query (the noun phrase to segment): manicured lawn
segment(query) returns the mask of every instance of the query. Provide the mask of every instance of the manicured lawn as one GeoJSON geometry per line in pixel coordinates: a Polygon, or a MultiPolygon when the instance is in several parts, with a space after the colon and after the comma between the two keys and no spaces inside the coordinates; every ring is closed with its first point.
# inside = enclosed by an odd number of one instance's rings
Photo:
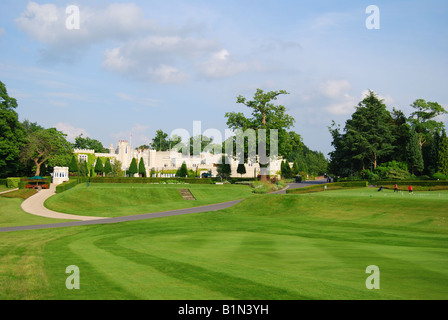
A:
{"type": "Polygon", "coordinates": [[[8,188],[4,185],[0,185],[0,192],[2,192],[10,190],[9,188],[8,188]]]}
{"type": "Polygon", "coordinates": [[[165,211],[213,204],[242,199],[252,195],[252,190],[250,187],[241,185],[197,185],[177,184],[173,185],[127,184],[103,184],[91,184],[88,188],[86,184],[81,184],[72,189],[56,195],[50,198],[45,202],[45,206],[50,209],[59,212],[88,216],[109,217],[125,216],[165,211]],[[178,189],[189,189],[195,197],[196,201],[188,201],[184,200],[178,189]]]}
{"type": "Polygon", "coordinates": [[[300,195],[253,195],[234,207],[222,211],[115,224],[8,233],[0,233],[0,299],[448,299],[448,211],[448,192],[417,194],[413,196],[389,193],[378,194],[375,190],[366,188],[300,195]],[[67,290],[65,268],[74,264],[80,268],[80,290],[67,290]],[[375,265],[380,269],[380,290],[366,290],[366,266],[375,265]]]}
{"type": "MultiPolygon", "coordinates": [[[[51,219],[37,216],[29,214],[23,211],[20,206],[23,200],[20,196],[24,194],[27,190],[21,190],[14,192],[18,198],[9,198],[5,196],[7,195],[0,196],[0,228],[5,227],[32,225],[46,224],[53,223],[59,223],[68,221],[69,220],[51,219]]],[[[12,194],[8,194],[9,197],[12,194]]]]}

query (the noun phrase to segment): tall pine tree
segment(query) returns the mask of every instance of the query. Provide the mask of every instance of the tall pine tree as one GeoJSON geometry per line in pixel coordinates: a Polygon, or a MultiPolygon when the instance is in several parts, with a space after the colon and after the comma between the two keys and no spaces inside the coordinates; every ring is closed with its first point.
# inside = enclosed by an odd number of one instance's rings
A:
{"type": "Polygon", "coordinates": [[[146,175],[146,170],[143,158],[141,158],[139,162],[139,167],[138,165],[139,169],[138,172],[141,177],[145,177],[146,175]]]}
{"type": "Polygon", "coordinates": [[[133,158],[130,165],[128,172],[131,177],[133,177],[136,173],[137,175],[138,171],[137,162],[135,158],[133,158]]]}
{"type": "Polygon", "coordinates": [[[95,171],[98,175],[102,175],[103,174],[104,168],[101,158],[97,158],[94,170],[95,170],[95,171]]]}
{"type": "Polygon", "coordinates": [[[420,148],[419,138],[418,134],[415,130],[411,130],[410,132],[410,136],[407,145],[406,150],[407,156],[407,160],[410,166],[412,174],[420,173],[423,171],[424,167],[424,163],[421,149],[420,148]]]}
{"type": "Polygon", "coordinates": [[[369,95],[364,100],[360,102],[352,118],[347,121],[345,129],[346,133],[345,140],[346,147],[350,150],[353,158],[358,160],[363,170],[368,165],[372,164],[375,169],[380,161],[388,157],[394,150],[393,120],[383,101],[379,99],[373,91],[369,91],[369,95]]]}
{"type": "Polygon", "coordinates": [[[76,174],[78,174],[79,170],[78,164],[77,160],[75,156],[72,156],[72,158],[69,165],[69,172],[76,174]]]}
{"type": "Polygon", "coordinates": [[[104,165],[104,172],[106,175],[106,176],[112,172],[112,168],[111,164],[110,159],[107,159],[104,165]]]}
{"type": "Polygon", "coordinates": [[[187,167],[185,162],[183,162],[180,168],[177,170],[176,175],[178,177],[185,178],[188,174],[188,172],[187,167]]]}

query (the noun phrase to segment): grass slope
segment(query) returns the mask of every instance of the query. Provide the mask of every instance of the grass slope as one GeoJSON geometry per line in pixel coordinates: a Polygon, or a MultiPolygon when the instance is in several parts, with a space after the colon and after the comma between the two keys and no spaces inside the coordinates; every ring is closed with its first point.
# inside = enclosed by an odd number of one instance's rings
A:
{"type": "Polygon", "coordinates": [[[250,187],[239,185],[187,185],[183,184],[175,185],[109,184],[90,184],[89,188],[85,184],[81,184],[72,189],[56,195],[48,199],[45,203],[46,207],[57,212],[89,216],[108,217],[114,217],[158,212],[193,207],[225,202],[245,198],[252,195],[250,187]],[[178,189],[189,189],[197,200],[193,201],[186,201],[182,197],[178,189]]]}
{"type": "Polygon", "coordinates": [[[412,196],[406,194],[380,193],[368,188],[301,195],[254,195],[236,206],[223,211],[116,224],[0,234],[0,299],[444,299],[448,298],[448,233],[447,216],[448,192],[423,194],[412,196]],[[381,290],[367,290],[365,284],[368,275],[365,271],[368,265],[377,265],[380,269],[381,290]],[[65,268],[70,265],[77,265],[80,269],[80,290],[67,290],[65,268]]]}
{"type": "Polygon", "coordinates": [[[41,217],[29,214],[22,210],[21,205],[23,198],[22,198],[26,193],[21,190],[6,194],[0,196],[0,228],[5,227],[9,227],[30,225],[34,225],[65,222],[72,220],[67,220],[53,219],[41,217]]]}

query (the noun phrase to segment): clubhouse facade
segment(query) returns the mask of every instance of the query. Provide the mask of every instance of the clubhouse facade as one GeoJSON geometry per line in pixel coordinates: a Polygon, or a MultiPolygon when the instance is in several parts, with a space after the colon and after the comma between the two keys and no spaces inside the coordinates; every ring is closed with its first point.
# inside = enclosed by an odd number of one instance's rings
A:
{"type": "MultiPolygon", "coordinates": [[[[102,158],[107,158],[113,163],[118,160],[121,164],[121,169],[126,172],[128,170],[133,158],[137,160],[138,164],[142,158],[145,165],[146,173],[147,177],[151,176],[171,178],[175,176],[175,171],[185,162],[188,169],[200,173],[210,173],[214,178],[217,174],[217,165],[222,157],[222,154],[213,154],[209,152],[203,152],[198,155],[186,155],[176,150],[166,151],[160,151],[148,149],[143,150],[139,149],[132,149],[128,140],[120,140],[116,149],[112,143],[109,148],[109,153],[97,153],[93,150],[81,149],[75,149],[74,153],[78,156],[78,160],[86,162],[89,157],[102,158]]],[[[237,173],[238,162],[232,158],[230,162],[232,172],[231,177],[238,177],[253,178],[260,174],[260,165],[255,162],[253,163],[249,162],[245,164],[246,174],[241,175],[237,173]]],[[[271,161],[268,170],[271,176],[277,176],[281,168],[281,158],[274,161],[271,161]]]]}

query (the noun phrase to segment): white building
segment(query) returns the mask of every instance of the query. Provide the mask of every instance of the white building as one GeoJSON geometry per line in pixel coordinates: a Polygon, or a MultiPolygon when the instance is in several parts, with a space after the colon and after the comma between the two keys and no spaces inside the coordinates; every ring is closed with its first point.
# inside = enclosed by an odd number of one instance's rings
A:
{"type": "MultiPolygon", "coordinates": [[[[214,155],[209,152],[204,152],[197,156],[184,155],[180,152],[175,151],[138,150],[132,149],[128,141],[124,140],[119,140],[116,150],[112,143],[109,148],[109,153],[95,153],[94,150],[79,149],[75,149],[73,153],[78,154],[78,159],[87,161],[89,154],[96,157],[103,157],[111,159],[112,164],[116,160],[121,162],[123,171],[127,171],[134,157],[138,164],[142,158],[146,169],[146,176],[149,177],[151,171],[156,172],[159,177],[173,177],[176,170],[185,162],[188,169],[199,172],[211,172],[213,177],[217,175],[217,165],[223,154],[214,155]]],[[[246,174],[241,177],[252,178],[260,174],[260,167],[258,163],[246,163],[246,174]]],[[[281,159],[270,162],[269,172],[271,176],[277,176],[277,172],[281,170],[281,159]]],[[[237,173],[238,162],[232,159],[231,161],[232,177],[240,177],[241,175],[237,173]]]]}
{"type": "Polygon", "coordinates": [[[69,181],[69,168],[67,167],[54,167],[52,177],[53,175],[53,184],[58,185],[63,183],[64,182],[69,181]]]}

